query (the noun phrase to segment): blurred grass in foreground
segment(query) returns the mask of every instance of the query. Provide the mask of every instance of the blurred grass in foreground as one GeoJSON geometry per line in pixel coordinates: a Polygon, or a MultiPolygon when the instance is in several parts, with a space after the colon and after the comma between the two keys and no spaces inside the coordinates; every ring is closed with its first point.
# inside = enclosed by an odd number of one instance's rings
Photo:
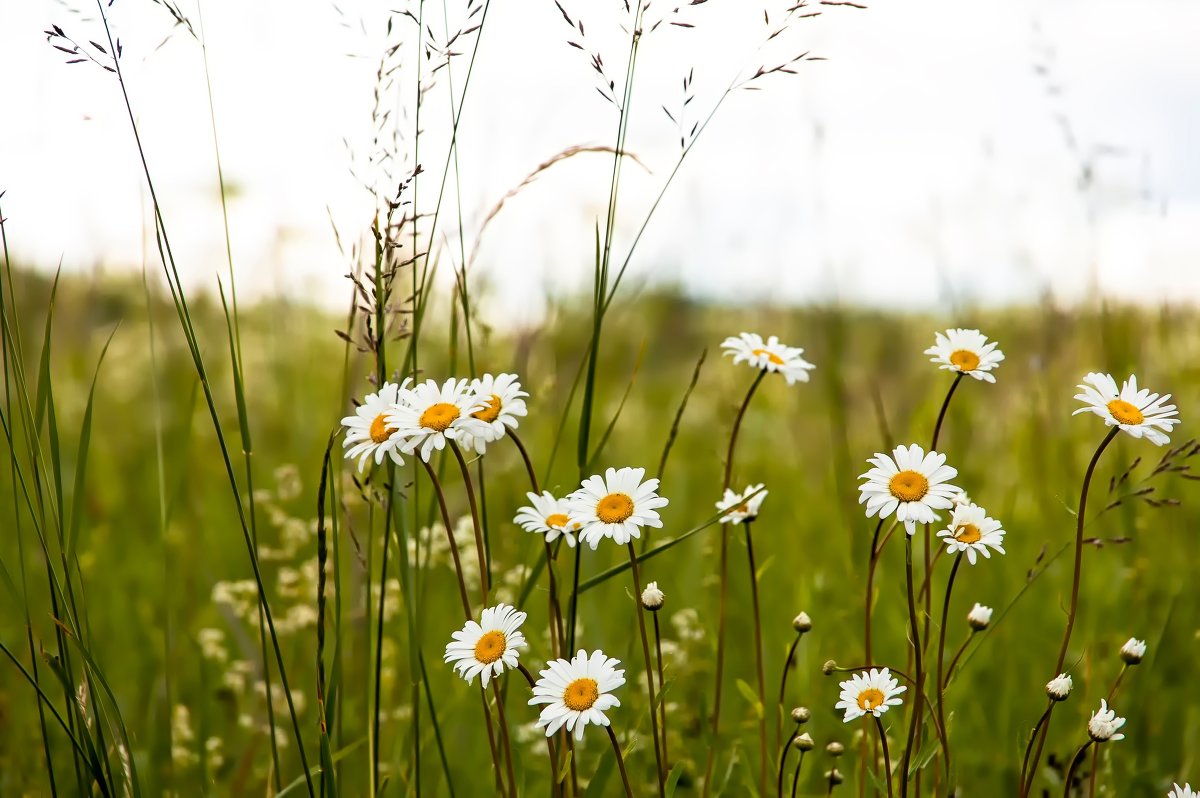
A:
{"type": "MultiPolygon", "coordinates": [[[[1193,310],[1124,308],[1074,312],[1051,307],[963,312],[947,317],[890,314],[846,307],[725,308],[659,292],[612,304],[598,364],[594,437],[602,434],[631,378],[636,380],[596,470],[612,464],[657,467],[670,425],[702,349],[709,351],[663,476],[665,527],[651,541],[683,532],[713,514],[730,423],[753,373],[720,357],[718,343],[741,329],[779,335],[818,366],[809,385],[766,380],[742,428],[734,486],[763,481],[771,491],[755,529],[763,606],[768,684],[776,686],[797,611],[808,611],[816,627],[801,643],[787,701],[814,709],[808,730],[818,742],[803,780],[811,794],[829,762],[820,749],[828,740],[853,741],[836,712],[837,678],[821,676],[823,660],[859,665],[866,556],[872,527],[855,500],[866,457],[900,443],[927,441],[950,378],[921,355],[939,328],[977,325],[1006,351],[996,386],[967,380],[951,408],[939,448],[961,472],[957,482],[1005,524],[1007,552],[959,574],[947,646],[958,647],[972,602],[1006,608],[1043,550],[1048,558],[1074,537],[1072,513],[1085,464],[1106,429],[1092,415],[1072,418],[1074,386],[1087,371],[1133,372],[1152,390],[1174,393],[1184,421],[1172,443],[1190,438],[1200,380],[1200,318],[1193,310]]],[[[64,277],[57,298],[50,363],[66,486],[73,485],[74,449],[99,351],[119,323],[97,381],[78,554],[92,648],[122,708],[145,793],[263,795],[268,754],[263,703],[255,694],[258,631],[212,600],[214,586],[251,578],[237,518],[195,373],[168,300],[152,299],[156,366],[152,366],[146,304],[139,281],[96,284],[64,277]],[[203,655],[196,636],[205,628],[222,629],[228,659],[203,655]],[[156,449],[159,423],[164,457],[161,484],[156,449]]],[[[1198,766],[1200,699],[1189,687],[1200,651],[1200,617],[1192,540],[1200,515],[1191,482],[1162,478],[1151,498],[1181,497],[1183,506],[1157,509],[1129,500],[1088,526],[1088,536],[1130,540],[1088,549],[1072,654],[1077,690],[1057,714],[1047,748],[1060,762],[1075,750],[1087,719],[1119,671],[1118,647],[1131,635],[1149,641],[1148,659],[1127,676],[1116,704],[1129,721],[1126,741],[1102,748],[1102,779],[1125,794],[1157,794],[1198,766]]],[[[351,403],[342,393],[340,320],[308,307],[274,300],[241,309],[241,338],[257,480],[263,567],[298,703],[311,762],[316,748],[313,600],[305,569],[315,555],[316,491],[325,441],[351,403]]],[[[1054,564],[991,631],[949,689],[956,764],[964,785],[996,785],[987,794],[1012,794],[1025,736],[1044,705],[1043,685],[1062,631],[1071,568],[1067,555],[1054,564]]],[[[663,587],[671,755],[690,764],[683,787],[703,769],[716,607],[715,526],[645,565],[642,577],[663,587]]],[[[562,409],[589,339],[583,305],[554,308],[540,329],[487,332],[475,342],[477,371],[517,371],[531,396],[521,434],[547,489],[561,495],[575,487],[573,412],[551,471],[544,476],[562,409]]],[[[461,622],[451,571],[436,565],[422,584],[421,641],[458,795],[488,794],[491,782],[475,696],[440,661],[440,648],[461,622]]],[[[345,467],[337,496],[346,510],[337,538],[341,561],[343,718],[366,717],[371,679],[363,606],[370,545],[365,507],[345,467]]],[[[746,794],[754,781],[756,720],[738,681],[754,680],[743,542],[731,535],[731,631],[724,731],[736,760],[717,765],[729,795],[746,794]]],[[[510,523],[529,486],[512,446],[498,446],[487,458],[486,498],[497,583],[509,601],[541,549],[538,540],[510,523]]],[[[46,776],[33,692],[6,662],[0,686],[0,795],[43,794],[46,776]]],[[[399,589],[389,593],[381,759],[394,795],[412,730],[399,589]]],[[[641,671],[639,645],[624,608],[627,579],[613,579],[581,597],[580,639],[641,671]]],[[[884,551],[875,623],[877,660],[903,667],[906,616],[902,546],[884,551]]],[[[222,309],[212,297],[194,296],[191,310],[227,431],[237,428],[222,309]]],[[[26,364],[39,360],[49,285],[43,277],[16,273],[26,364]]],[[[334,751],[347,749],[339,776],[342,795],[365,794],[364,723],[331,728],[334,751]]],[[[1092,507],[1104,507],[1109,480],[1140,456],[1146,473],[1162,451],[1122,435],[1097,471],[1092,507]]],[[[451,377],[448,319],[436,309],[422,330],[421,366],[426,377],[451,377]]],[[[530,795],[545,790],[544,744],[519,732],[518,773],[530,795]]],[[[526,663],[535,671],[545,657],[545,603],[540,582],[528,606],[526,663]]],[[[423,794],[446,794],[424,706],[420,740],[423,794]]],[[[618,728],[645,727],[644,693],[631,678],[612,714],[618,728]]],[[[34,640],[54,638],[45,579],[30,578],[34,640]]],[[[25,611],[7,595],[0,609],[0,639],[21,653],[25,611]]],[[[653,781],[648,728],[642,728],[630,773],[644,789],[653,781]]],[[[579,751],[585,781],[606,751],[602,736],[588,737],[579,751]]],[[[623,561],[615,546],[584,557],[584,577],[623,561]]],[[[455,469],[445,469],[453,518],[468,513],[455,469]]],[[[277,708],[286,784],[300,769],[277,708]]],[[[12,531],[0,535],[0,557],[15,581],[18,549],[12,531]]],[[[0,460],[5,529],[13,523],[9,459],[0,460]]],[[[350,394],[365,393],[369,355],[351,362],[350,394]]],[[[510,722],[531,724],[537,713],[510,699],[510,722]]],[[[857,770],[850,755],[842,764],[851,792],[857,770]]],[[[52,728],[50,737],[67,764],[65,737],[52,728]]],[[[945,568],[935,574],[935,605],[944,589],[945,568]]],[[[27,538],[26,566],[40,574],[27,538]]],[[[454,375],[468,377],[461,352],[454,375]]]]}

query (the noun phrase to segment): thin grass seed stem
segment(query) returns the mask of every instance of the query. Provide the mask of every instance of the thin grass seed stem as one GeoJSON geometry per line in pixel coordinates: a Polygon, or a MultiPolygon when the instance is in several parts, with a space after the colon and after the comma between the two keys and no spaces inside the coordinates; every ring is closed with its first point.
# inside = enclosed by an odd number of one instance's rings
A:
{"type": "MultiPolygon", "coordinates": [[[[945,726],[944,697],[946,682],[943,666],[944,660],[946,632],[952,592],[956,575],[962,561],[964,552],[960,551],[955,558],[948,580],[943,606],[942,621],[939,633],[936,682],[937,708],[939,727],[944,730],[945,726]]],[[[943,733],[942,745],[943,749],[943,764],[947,785],[953,795],[954,789],[950,775],[950,752],[948,735],[943,733]]]]}
{"type": "Polygon", "coordinates": [[[1086,751],[1090,747],[1095,743],[1090,738],[1079,750],[1072,759],[1064,780],[1064,790],[1063,794],[1064,798],[1071,798],[1074,774],[1078,766],[1083,759],[1086,751]]]}
{"type": "Polygon", "coordinates": [[[748,558],[749,575],[752,598],[752,616],[754,631],[756,672],[759,704],[760,750],[760,769],[759,788],[760,794],[765,796],[767,791],[768,757],[768,742],[765,695],[766,690],[762,640],[761,621],[756,569],[751,532],[751,524],[748,520],[743,524],[748,558]]]}
{"type": "Polygon", "coordinates": [[[908,774],[914,746],[924,698],[924,678],[920,632],[917,618],[913,583],[912,536],[906,536],[906,575],[909,616],[915,667],[915,700],[906,745],[902,759],[900,776],[901,780],[901,797],[905,798],[908,794],[908,774]]]}
{"type": "MultiPolygon", "coordinates": [[[[718,744],[725,646],[726,610],[728,587],[727,573],[728,545],[726,525],[721,524],[721,543],[719,563],[719,614],[716,667],[710,744],[707,755],[703,790],[702,795],[706,798],[711,790],[711,780],[718,744]]],[[[722,482],[722,490],[728,489],[731,483],[734,455],[741,425],[752,397],[768,372],[764,369],[760,371],[750,386],[739,408],[731,431],[722,482]]]]}
{"type": "Polygon", "coordinates": [[[490,554],[485,544],[475,494],[469,469],[459,447],[451,440],[450,447],[459,466],[467,495],[473,526],[477,556],[479,563],[481,590],[481,601],[485,606],[488,602],[489,588],[490,554]]]}
{"type": "Polygon", "coordinates": [[[1028,792],[1026,785],[1031,755],[1035,742],[1038,738],[1043,726],[1049,719],[1054,707],[1055,702],[1051,700],[1043,714],[1039,718],[1033,729],[1025,749],[1020,777],[1019,790],[1019,798],[1025,798],[1028,792]]]}
{"type": "Polygon", "coordinates": [[[777,776],[777,795],[782,798],[783,794],[783,784],[784,774],[789,753],[794,740],[800,735],[800,727],[798,724],[780,750],[778,759],[777,776]]]}
{"type": "MultiPolygon", "coordinates": [[[[798,781],[805,754],[807,752],[801,751],[797,764],[794,770],[791,788],[791,798],[796,798],[798,781]]],[[[781,780],[780,789],[780,798],[782,798],[782,782],[781,780]]]]}
{"type": "Polygon", "coordinates": [[[631,539],[626,545],[630,560],[639,630],[643,649],[649,701],[649,709],[651,722],[658,787],[660,796],[665,796],[665,773],[663,767],[657,718],[658,714],[655,698],[654,675],[654,666],[650,651],[644,616],[646,611],[641,602],[642,591],[636,553],[631,539]]]}
{"type": "Polygon", "coordinates": [[[631,788],[624,760],[619,743],[612,728],[611,724],[604,727],[611,742],[612,747],[614,751],[622,780],[626,798],[633,798],[634,793],[631,788]]]}
{"type": "Polygon", "coordinates": [[[893,781],[892,777],[890,755],[887,740],[887,736],[880,717],[875,715],[875,721],[878,733],[878,738],[880,742],[882,749],[884,761],[884,777],[887,787],[888,798],[893,798],[893,781]]]}
{"type": "Polygon", "coordinates": [[[670,761],[668,756],[667,737],[667,717],[665,691],[664,662],[662,651],[660,628],[658,617],[658,612],[653,612],[652,616],[654,631],[657,666],[660,693],[659,698],[660,726],[659,730],[661,741],[663,769],[670,770],[670,761]]]}

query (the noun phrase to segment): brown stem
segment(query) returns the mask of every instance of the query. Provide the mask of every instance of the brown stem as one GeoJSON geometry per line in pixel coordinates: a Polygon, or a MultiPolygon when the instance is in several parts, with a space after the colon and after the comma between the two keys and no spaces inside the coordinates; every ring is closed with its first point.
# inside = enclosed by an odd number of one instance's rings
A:
{"type": "MultiPolygon", "coordinates": [[[[947,585],[943,608],[942,621],[939,633],[939,641],[937,659],[937,672],[935,686],[937,697],[937,711],[940,728],[945,729],[944,696],[946,682],[944,678],[945,671],[943,667],[944,659],[946,632],[953,586],[957,572],[962,561],[964,552],[960,551],[954,561],[947,585]]],[[[943,754],[943,767],[950,794],[954,794],[954,787],[950,774],[950,752],[948,736],[944,736],[942,740],[943,754]]]]}
{"type": "Polygon", "coordinates": [[[1028,772],[1032,749],[1042,730],[1044,724],[1048,722],[1054,707],[1055,703],[1052,699],[1046,709],[1035,725],[1032,732],[1024,754],[1019,787],[1019,797],[1024,798],[1028,793],[1027,781],[1031,786],[1032,778],[1028,772]]]}
{"type": "Polygon", "coordinates": [[[667,718],[665,692],[664,661],[662,652],[660,628],[657,612],[652,613],[655,641],[659,690],[660,731],[662,754],[662,761],[666,769],[670,768],[667,745],[667,718]]]}
{"type": "MultiPolygon", "coordinates": [[[[805,751],[801,751],[799,759],[793,774],[791,790],[791,798],[795,798],[797,789],[799,775],[803,763],[805,751]]],[[[780,798],[782,798],[782,793],[780,790],[780,798]]]]}
{"type": "MultiPolygon", "coordinates": [[[[785,768],[788,756],[793,742],[800,734],[800,727],[798,724],[780,751],[778,768],[777,773],[777,795],[782,798],[783,794],[783,781],[785,768]]],[[[803,756],[803,751],[800,755],[803,756]]]]}
{"type": "Polygon", "coordinates": [[[630,560],[639,630],[642,643],[646,674],[657,777],[660,797],[665,795],[665,779],[659,739],[658,720],[658,713],[655,698],[653,663],[651,656],[644,618],[645,611],[641,602],[642,591],[636,553],[631,539],[626,543],[630,560]]]}
{"type": "Polygon", "coordinates": [[[633,794],[628,777],[622,753],[617,739],[612,729],[611,725],[606,725],[605,728],[612,745],[617,761],[625,792],[627,798],[633,798],[633,794]]]}
{"type": "Polygon", "coordinates": [[[758,697],[760,705],[759,721],[760,731],[760,768],[759,789],[760,795],[766,796],[768,767],[768,744],[765,696],[765,674],[763,656],[760,609],[759,603],[756,568],[751,533],[751,525],[748,521],[743,524],[748,556],[749,573],[751,590],[757,676],[758,697]]]}
{"type": "MultiPolygon", "coordinates": [[[[552,782],[551,786],[552,790],[552,795],[556,798],[562,794],[562,789],[558,778],[559,760],[556,748],[554,745],[552,736],[547,736],[546,738],[548,749],[552,782]]],[[[535,687],[536,682],[532,675],[522,663],[518,662],[517,669],[525,678],[528,683],[531,690],[535,687]]]]}
{"type": "Polygon", "coordinates": [[[717,746],[723,679],[727,594],[726,568],[727,564],[727,525],[721,524],[721,534],[719,564],[719,599],[718,630],[713,711],[711,725],[711,742],[708,750],[702,798],[707,798],[711,788],[711,781],[717,746]]]}
{"type": "Polygon", "coordinates": [[[803,636],[803,632],[798,632],[789,649],[785,662],[781,676],[777,710],[777,738],[782,739],[782,730],[783,714],[785,710],[786,690],[786,686],[789,674],[797,647],[803,636]]]}
{"type": "Polygon", "coordinates": [[[871,635],[874,580],[879,551],[877,547],[884,520],[881,516],[878,522],[872,539],[866,587],[866,593],[864,609],[864,637],[865,661],[871,661],[872,657],[872,633],[871,635]]]}
{"type": "Polygon", "coordinates": [[[549,584],[549,604],[551,643],[553,655],[560,658],[563,654],[564,635],[561,611],[557,596],[557,582],[553,566],[554,558],[549,542],[545,542],[546,566],[549,584]]]}
{"type": "Polygon", "coordinates": [[[879,716],[875,716],[875,720],[884,758],[884,776],[887,788],[889,798],[893,797],[893,789],[890,758],[886,734],[879,716]]]}
{"type": "Polygon", "coordinates": [[[504,705],[504,698],[500,690],[498,679],[493,679],[492,684],[495,696],[501,736],[501,740],[510,792],[512,798],[517,798],[517,789],[512,756],[511,743],[504,705]]]}
{"type": "Polygon", "coordinates": [[[943,690],[952,681],[955,669],[960,659],[965,652],[976,632],[972,629],[972,633],[965,639],[956,652],[945,672],[945,680],[943,684],[943,690]]]}
{"type": "Polygon", "coordinates": [[[1072,790],[1072,782],[1075,771],[1082,760],[1087,749],[1092,745],[1094,741],[1089,739],[1079,750],[1072,760],[1064,781],[1064,798],[1070,798],[1072,790]]]}
{"type": "Polygon", "coordinates": [[[913,580],[912,553],[912,536],[906,536],[906,561],[907,593],[915,668],[915,698],[908,736],[901,766],[901,797],[906,798],[908,791],[908,781],[907,776],[923,708],[924,694],[924,681],[923,662],[920,632],[917,619],[913,580]]]}
{"type": "Polygon", "coordinates": [[[456,574],[465,617],[470,619],[472,615],[457,545],[453,536],[452,527],[447,507],[444,493],[436,474],[428,462],[421,460],[434,487],[438,502],[456,574]]]}
{"type": "Polygon", "coordinates": [[[525,447],[516,434],[515,431],[510,429],[507,433],[519,451],[524,463],[531,484],[532,490],[535,494],[540,494],[540,490],[536,474],[527,451],[525,447]]]}
{"type": "Polygon", "coordinates": [[[488,600],[489,586],[490,555],[485,546],[483,534],[472,481],[466,462],[457,444],[451,441],[450,447],[459,465],[468,499],[473,526],[480,574],[481,592],[481,601],[485,606],[488,600]]]}

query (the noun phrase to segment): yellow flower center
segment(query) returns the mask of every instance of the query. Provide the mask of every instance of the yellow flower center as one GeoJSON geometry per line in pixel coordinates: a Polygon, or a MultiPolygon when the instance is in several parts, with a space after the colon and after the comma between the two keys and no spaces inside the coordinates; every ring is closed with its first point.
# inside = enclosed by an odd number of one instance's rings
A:
{"type": "Polygon", "coordinates": [[[890,478],[889,489],[892,495],[897,499],[904,502],[918,501],[926,495],[929,489],[929,482],[925,476],[913,470],[904,470],[890,478]]]}
{"type": "Polygon", "coordinates": [[[885,697],[882,691],[876,688],[868,688],[860,693],[857,700],[858,707],[866,711],[872,711],[884,703],[885,697]]]}
{"type": "Polygon", "coordinates": [[[1115,399],[1107,403],[1107,408],[1113,418],[1121,424],[1141,424],[1144,420],[1144,415],[1138,408],[1130,403],[1120,399],[1115,399]]]}
{"type": "Polygon", "coordinates": [[[960,542],[968,544],[976,543],[981,540],[982,535],[979,529],[976,525],[968,523],[957,528],[955,535],[955,539],[960,542]]]}
{"type": "Polygon", "coordinates": [[[476,644],[474,653],[475,659],[482,663],[490,665],[501,658],[506,648],[506,637],[502,632],[493,630],[485,633],[476,644]]]}
{"type": "Polygon", "coordinates": [[[571,682],[564,691],[563,698],[564,703],[570,710],[582,712],[591,708],[599,698],[599,691],[597,682],[590,678],[580,678],[571,682]]]}
{"type": "Polygon", "coordinates": [[[387,426],[385,419],[384,414],[379,414],[372,422],[369,429],[369,434],[372,441],[378,444],[386,441],[398,430],[387,426]]]}
{"type": "Polygon", "coordinates": [[[451,403],[439,402],[428,407],[420,416],[419,423],[421,427],[443,433],[460,415],[460,409],[451,403]]]}
{"type": "Polygon", "coordinates": [[[760,348],[752,350],[752,354],[757,357],[766,357],[770,363],[781,366],[784,365],[784,361],[776,354],[768,350],[760,348]]]}
{"type": "Polygon", "coordinates": [[[961,349],[953,352],[949,358],[950,362],[964,372],[968,372],[977,368],[980,363],[980,359],[976,353],[969,350],[961,349]]]}
{"type": "Polygon", "coordinates": [[[499,415],[501,408],[501,398],[497,395],[493,394],[487,403],[485,408],[472,414],[473,417],[489,423],[495,421],[499,415]]]}
{"type": "Polygon", "coordinates": [[[596,508],[596,515],[601,522],[612,524],[624,522],[634,513],[634,504],[631,498],[623,493],[613,493],[606,496],[599,501],[596,508]]]}
{"type": "Polygon", "coordinates": [[[546,517],[545,522],[548,527],[555,528],[562,528],[566,526],[569,520],[567,515],[562,513],[555,513],[546,517]]]}

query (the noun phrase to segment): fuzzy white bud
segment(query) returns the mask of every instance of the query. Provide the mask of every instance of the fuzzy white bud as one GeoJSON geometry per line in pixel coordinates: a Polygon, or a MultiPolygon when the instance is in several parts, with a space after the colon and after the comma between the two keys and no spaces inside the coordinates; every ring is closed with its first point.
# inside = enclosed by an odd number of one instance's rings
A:
{"type": "Polygon", "coordinates": [[[987,629],[990,623],[993,613],[993,609],[975,602],[973,609],[968,614],[967,619],[968,623],[973,630],[980,631],[987,629]]]}
{"type": "Polygon", "coordinates": [[[1122,647],[1120,651],[1120,656],[1123,661],[1130,665],[1135,665],[1141,662],[1146,653],[1147,647],[1145,642],[1131,637],[1122,647]]]}
{"type": "Polygon", "coordinates": [[[1068,697],[1072,689],[1073,685],[1072,679],[1069,675],[1064,673],[1049,681],[1046,686],[1046,692],[1049,698],[1054,701],[1063,701],[1068,697]]]}
{"type": "Polygon", "coordinates": [[[663,607],[665,600],[665,594],[659,589],[656,581],[648,584],[641,594],[641,603],[644,609],[655,612],[663,607]]]}
{"type": "Polygon", "coordinates": [[[801,634],[806,633],[812,629],[813,624],[809,615],[805,612],[801,612],[793,619],[792,624],[794,630],[801,634]]]}

